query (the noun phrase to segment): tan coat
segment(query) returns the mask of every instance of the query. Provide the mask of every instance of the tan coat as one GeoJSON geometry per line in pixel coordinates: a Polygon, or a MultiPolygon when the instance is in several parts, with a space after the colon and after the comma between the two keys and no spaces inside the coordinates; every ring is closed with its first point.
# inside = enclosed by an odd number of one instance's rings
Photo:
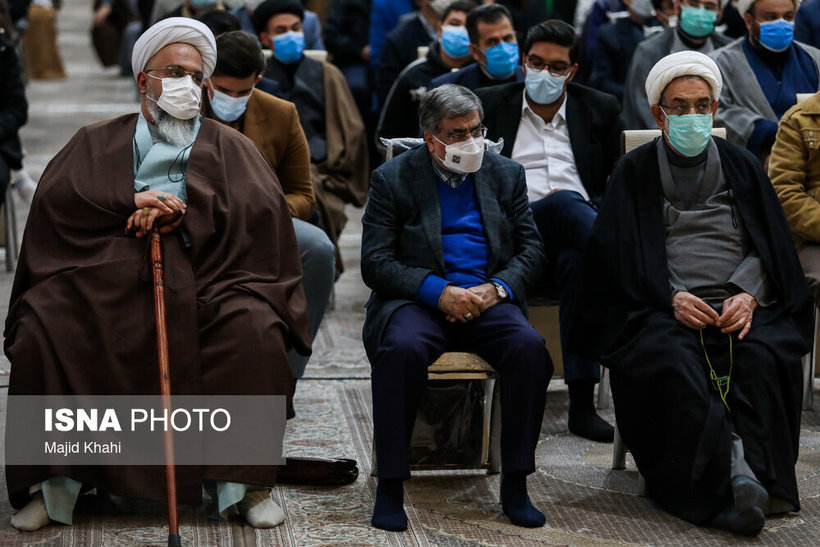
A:
{"type": "Polygon", "coordinates": [[[820,94],[815,94],[806,101],[791,108],[781,119],[775,143],[772,150],[769,166],[769,175],[782,205],[796,243],[800,244],[806,242],[820,243],[820,94]]]}
{"type": "MultiPolygon", "coordinates": [[[[307,142],[294,104],[254,88],[248,102],[245,114],[236,122],[228,124],[241,132],[256,144],[277,175],[283,190],[291,216],[308,221],[316,207],[316,200],[311,179],[310,156],[307,142]]],[[[207,117],[216,119],[210,107],[207,92],[203,92],[204,112],[207,117]]]]}

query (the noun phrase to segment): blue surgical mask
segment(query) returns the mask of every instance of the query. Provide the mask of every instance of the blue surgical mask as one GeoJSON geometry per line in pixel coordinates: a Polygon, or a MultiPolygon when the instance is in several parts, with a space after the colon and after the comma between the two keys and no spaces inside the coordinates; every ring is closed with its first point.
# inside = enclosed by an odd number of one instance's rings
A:
{"type": "Polygon", "coordinates": [[[759,40],[762,46],[771,51],[776,52],[782,52],[789,48],[793,40],[794,34],[794,23],[785,20],[781,18],[775,21],[759,23],[760,29],[759,40]]]}
{"type": "Polygon", "coordinates": [[[563,92],[567,76],[555,76],[551,74],[546,69],[540,70],[534,70],[528,67],[525,79],[525,86],[528,96],[535,102],[543,105],[553,103],[558,100],[563,92]]]}
{"type": "Polygon", "coordinates": [[[499,44],[484,50],[487,60],[487,64],[486,69],[489,74],[496,78],[502,79],[510,77],[514,72],[519,60],[519,55],[518,44],[514,42],[500,42],[499,44]]]}
{"type": "Polygon", "coordinates": [[[232,122],[238,119],[244,113],[251,94],[238,97],[234,97],[221,92],[213,88],[213,96],[210,100],[210,106],[216,116],[221,120],[228,122],[232,122]]]}
{"type": "Polygon", "coordinates": [[[296,62],[301,58],[305,45],[304,36],[303,32],[289,31],[273,37],[274,57],[282,63],[289,64],[296,62]]]}
{"type": "Polygon", "coordinates": [[[441,46],[445,53],[451,57],[456,58],[461,58],[469,55],[469,38],[466,28],[462,26],[456,26],[442,25],[441,46]]]}
{"type": "Polygon", "coordinates": [[[716,12],[707,10],[704,8],[696,8],[684,6],[681,11],[679,27],[686,33],[694,37],[703,37],[707,36],[713,32],[717,16],[716,12]]]}
{"type": "Polygon", "coordinates": [[[203,9],[212,7],[216,5],[216,0],[191,0],[192,5],[196,8],[203,9]]]}
{"type": "Polygon", "coordinates": [[[670,144],[675,150],[687,157],[694,157],[701,153],[706,147],[711,137],[713,119],[711,114],[693,114],[668,116],[664,113],[668,121],[667,136],[670,144]]]}

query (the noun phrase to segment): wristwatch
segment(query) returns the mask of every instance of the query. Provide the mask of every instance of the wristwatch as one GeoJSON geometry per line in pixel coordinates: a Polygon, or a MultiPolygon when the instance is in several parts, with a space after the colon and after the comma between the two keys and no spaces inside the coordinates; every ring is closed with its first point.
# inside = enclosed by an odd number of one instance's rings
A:
{"type": "Polygon", "coordinates": [[[509,301],[509,294],[502,284],[494,280],[489,280],[489,283],[495,287],[498,296],[501,302],[505,302],[509,301]]]}

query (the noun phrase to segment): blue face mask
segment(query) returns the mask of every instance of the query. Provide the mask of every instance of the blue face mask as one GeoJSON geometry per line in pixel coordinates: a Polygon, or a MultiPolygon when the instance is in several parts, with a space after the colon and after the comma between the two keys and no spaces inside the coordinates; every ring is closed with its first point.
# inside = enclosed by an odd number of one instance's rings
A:
{"type": "Polygon", "coordinates": [[[441,45],[445,53],[451,57],[456,58],[460,58],[469,55],[469,38],[466,28],[462,26],[454,26],[446,25],[442,26],[441,45]]]}
{"type": "Polygon", "coordinates": [[[664,113],[668,121],[668,128],[667,135],[670,145],[677,151],[687,157],[694,157],[701,153],[706,147],[711,136],[713,119],[711,114],[693,114],[669,116],[664,113]]]}
{"type": "Polygon", "coordinates": [[[196,8],[201,9],[210,8],[216,4],[216,0],[191,0],[192,5],[196,8]]]}
{"type": "Polygon", "coordinates": [[[716,12],[707,10],[704,8],[696,8],[684,6],[681,11],[679,26],[687,34],[694,37],[703,37],[707,36],[713,32],[717,16],[716,12]]]}
{"type": "Polygon", "coordinates": [[[544,105],[553,103],[558,100],[563,92],[567,76],[554,76],[546,69],[538,71],[528,68],[525,79],[525,86],[527,94],[534,102],[544,105]]]}
{"type": "Polygon", "coordinates": [[[304,36],[303,32],[290,31],[274,36],[273,40],[274,52],[274,57],[281,62],[287,64],[294,63],[300,59],[305,46],[304,36]]]}
{"type": "Polygon", "coordinates": [[[501,79],[510,77],[514,72],[519,60],[519,55],[518,44],[513,42],[500,42],[500,43],[488,49],[484,50],[487,60],[487,64],[486,69],[493,77],[501,79]]]}
{"type": "Polygon", "coordinates": [[[793,40],[794,34],[794,23],[786,21],[782,18],[775,21],[759,23],[760,29],[759,40],[761,44],[767,49],[774,52],[782,52],[789,48],[793,40]]]}
{"type": "Polygon", "coordinates": [[[247,104],[251,94],[238,97],[234,97],[221,92],[212,88],[213,96],[210,100],[210,106],[216,116],[221,120],[228,122],[232,122],[238,119],[245,112],[247,104]]]}

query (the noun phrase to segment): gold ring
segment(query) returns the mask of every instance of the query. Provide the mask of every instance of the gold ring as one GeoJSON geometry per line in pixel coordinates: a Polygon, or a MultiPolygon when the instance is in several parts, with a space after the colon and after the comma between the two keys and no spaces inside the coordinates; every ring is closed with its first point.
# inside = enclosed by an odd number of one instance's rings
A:
{"type": "Polygon", "coordinates": [[[463,317],[465,320],[469,320],[473,319],[473,314],[470,312],[468,312],[464,314],[463,317]]]}
{"type": "Polygon", "coordinates": [[[149,207],[145,207],[141,212],[142,216],[149,216],[150,212],[150,208],[149,207]]]}

